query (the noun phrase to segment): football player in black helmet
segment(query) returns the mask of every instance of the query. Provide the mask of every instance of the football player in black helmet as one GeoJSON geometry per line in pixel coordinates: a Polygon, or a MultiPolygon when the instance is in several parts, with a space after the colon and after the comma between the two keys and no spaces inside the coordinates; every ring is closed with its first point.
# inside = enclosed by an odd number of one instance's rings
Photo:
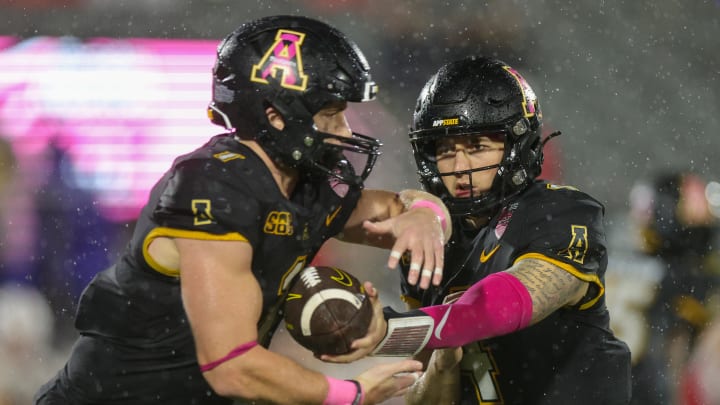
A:
{"type": "MultiPolygon", "coordinates": [[[[543,160],[541,133],[542,115],[537,98],[532,89],[517,71],[499,61],[479,59],[473,62],[460,61],[443,66],[438,73],[426,83],[417,102],[410,139],[421,182],[425,188],[445,201],[453,216],[490,216],[499,205],[526,188],[540,173],[543,160]],[[502,157],[499,162],[460,170],[444,165],[451,151],[441,154],[437,154],[438,146],[450,147],[456,139],[476,140],[484,137],[502,143],[494,148],[495,155],[502,157]],[[477,175],[486,175],[492,173],[492,182],[488,190],[478,189],[477,175]],[[458,184],[444,184],[447,180],[464,176],[466,180],[458,184]],[[452,187],[464,187],[466,192],[455,193],[452,187]],[[468,138],[471,133],[475,138],[468,138]]],[[[471,145],[470,155],[486,156],[487,148],[477,144],[471,145]]],[[[555,137],[560,132],[549,135],[555,137]]]]}
{"type": "MultiPolygon", "coordinates": [[[[298,16],[271,16],[247,23],[226,37],[219,46],[213,74],[213,98],[208,110],[211,121],[229,129],[196,150],[179,158],[152,190],[125,253],[115,265],[97,275],[85,289],[79,304],[75,323],[80,335],[66,366],[35,395],[37,404],[231,404],[235,398],[264,403],[375,404],[407,389],[422,364],[412,359],[373,367],[354,380],[339,380],[305,368],[288,358],[266,350],[281,318],[281,304],[294,276],[308,265],[328,238],[392,249],[387,265],[394,268],[403,252],[410,251],[414,267],[409,283],[426,287],[441,280],[444,243],[451,233],[449,215],[441,200],[422,190],[386,191],[364,189],[363,184],[379,153],[380,141],[352,132],[344,115],[348,103],[372,100],[377,90],[362,52],[344,34],[322,22],[298,16]]],[[[382,326],[381,306],[375,288],[365,283],[377,314],[370,331],[382,326]]],[[[357,359],[370,352],[361,348],[351,353],[357,359]]]]}
{"type": "Polygon", "coordinates": [[[577,404],[626,404],[630,397],[630,355],[627,346],[612,334],[604,298],[604,278],[607,256],[603,224],[604,208],[598,201],[573,187],[552,184],[536,179],[541,172],[543,142],[540,138],[542,118],[536,94],[518,71],[501,61],[488,58],[469,58],[445,64],[426,84],[419,96],[410,137],[423,186],[445,201],[451,213],[455,232],[446,247],[444,282],[425,291],[402,280],[403,298],[412,310],[400,314],[387,307],[387,331],[383,339],[365,342],[371,347],[376,341],[375,355],[415,355],[430,363],[420,383],[412,385],[405,399],[411,404],[577,404]]]}
{"type": "Polygon", "coordinates": [[[367,61],[357,46],[340,32],[318,21],[298,18],[282,24],[282,17],[264,19],[243,26],[225,38],[218,48],[216,63],[213,70],[213,99],[208,108],[208,114],[212,122],[230,129],[242,129],[236,133],[242,139],[254,139],[272,159],[280,165],[322,175],[331,175],[346,183],[360,185],[370,172],[379,153],[380,143],[377,139],[354,133],[350,136],[333,134],[316,127],[313,117],[329,105],[343,105],[348,102],[363,102],[375,99],[378,87],[371,78],[367,61]],[[357,168],[357,173],[342,151],[365,155],[365,163],[357,168]],[[280,129],[266,117],[269,106],[283,119],[284,125],[280,129]],[[278,30],[278,24],[288,28],[278,30]]]}

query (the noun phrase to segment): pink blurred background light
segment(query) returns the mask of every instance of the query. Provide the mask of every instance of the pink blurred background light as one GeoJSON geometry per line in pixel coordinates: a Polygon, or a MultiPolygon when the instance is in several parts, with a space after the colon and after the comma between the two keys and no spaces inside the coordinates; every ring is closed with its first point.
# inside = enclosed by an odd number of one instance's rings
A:
{"type": "Polygon", "coordinates": [[[127,221],[136,217],[152,186],[177,156],[193,150],[222,129],[210,124],[205,114],[205,109],[210,98],[210,79],[217,41],[192,40],[118,39],[100,38],[84,41],[67,37],[38,37],[19,41],[10,37],[0,37],[0,135],[10,139],[23,171],[40,173],[47,170],[41,157],[51,143],[63,150],[71,161],[73,186],[93,193],[104,216],[115,221],[127,221]]]}

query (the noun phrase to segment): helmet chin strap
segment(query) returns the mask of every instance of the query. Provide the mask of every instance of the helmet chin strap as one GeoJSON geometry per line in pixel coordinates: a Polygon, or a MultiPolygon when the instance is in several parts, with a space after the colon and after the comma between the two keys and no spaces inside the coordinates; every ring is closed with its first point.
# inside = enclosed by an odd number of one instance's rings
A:
{"type": "Polygon", "coordinates": [[[257,138],[272,158],[286,166],[296,168],[301,166],[307,162],[308,156],[313,148],[317,147],[314,143],[315,139],[309,136],[313,131],[313,115],[296,95],[283,88],[275,77],[268,75],[267,80],[270,87],[274,89],[274,94],[267,101],[280,115],[284,122],[284,128],[280,130],[270,125],[266,125],[265,131],[261,131],[257,138]]]}
{"type": "Polygon", "coordinates": [[[358,178],[355,174],[352,166],[342,152],[342,151],[331,146],[327,146],[327,148],[322,150],[322,156],[318,156],[308,161],[308,168],[310,168],[308,175],[320,176],[324,177],[333,178],[347,184],[357,185],[362,184],[362,180],[358,178]]]}
{"type": "Polygon", "coordinates": [[[556,131],[546,136],[546,138],[542,140],[541,145],[541,146],[543,149],[545,145],[549,140],[562,134],[562,132],[560,131],[556,131]]]}

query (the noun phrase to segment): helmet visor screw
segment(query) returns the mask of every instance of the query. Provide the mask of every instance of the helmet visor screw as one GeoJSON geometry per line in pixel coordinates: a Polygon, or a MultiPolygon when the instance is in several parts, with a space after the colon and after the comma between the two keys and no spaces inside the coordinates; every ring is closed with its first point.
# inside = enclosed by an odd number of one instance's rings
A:
{"type": "Polygon", "coordinates": [[[521,185],[525,180],[526,180],[527,176],[524,170],[518,170],[513,174],[512,179],[513,184],[517,186],[521,185]]]}
{"type": "Polygon", "coordinates": [[[517,121],[513,127],[512,130],[515,135],[518,136],[522,135],[526,133],[528,129],[528,126],[526,120],[522,119],[518,121],[517,121]]]}

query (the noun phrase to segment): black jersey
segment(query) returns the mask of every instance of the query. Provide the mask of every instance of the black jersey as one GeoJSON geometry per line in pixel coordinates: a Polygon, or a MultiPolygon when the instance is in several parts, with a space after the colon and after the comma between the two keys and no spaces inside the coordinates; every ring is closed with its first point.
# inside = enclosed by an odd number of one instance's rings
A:
{"type": "Polygon", "coordinates": [[[455,221],[453,239],[447,246],[445,256],[445,279],[441,286],[424,291],[406,283],[407,266],[403,266],[402,288],[405,299],[424,306],[439,304],[448,293],[465,289],[490,274],[505,270],[523,258],[534,258],[550,262],[590,284],[587,295],[576,305],[560,309],[539,323],[514,333],[465,345],[461,368],[462,404],[620,404],[629,402],[630,373],[630,354],[626,345],[614,337],[609,328],[609,318],[604,299],[604,275],[607,264],[606,244],[603,221],[604,209],[601,204],[586,194],[570,187],[558,186],[538,181],[503,207],[481,231],[465,232],[461,223],[455,221]]]}
{"type": "Polygon", "coordinates": [[[191,331],[182,305],[179,273],[153,261],[148,252],[149,243],[159,237],[181,237],[212,240],[238,240],[248,242],[253,248],[252,271],[263,291],[263,319],[279,300],[293,276],[310,262],[325,240],[340,232],[359,199],[361,189],[353,187],[338,196],[330,182],[316,182],[301,178],[290,200],[283,197],[267,167],[255,153],[230,135],[218,135],[194,152],[176,159],[170,171],[155,185],[138,221],[132,238],[118,263],[95,277],[81,296],[75,324],[81,335],[66,366],[46,389],[48,397],[62,395],[72,404],[223,404],[232,402],[214,394],[200,372],[191,331]]]}

